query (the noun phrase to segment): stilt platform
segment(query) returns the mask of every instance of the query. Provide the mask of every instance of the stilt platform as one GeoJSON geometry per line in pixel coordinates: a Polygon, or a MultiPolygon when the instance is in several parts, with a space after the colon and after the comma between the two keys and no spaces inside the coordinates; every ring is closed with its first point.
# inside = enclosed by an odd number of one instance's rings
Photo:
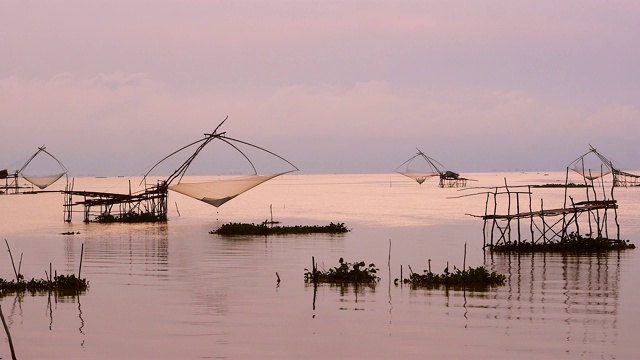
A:
{"type": "Polygon", "coordinates": [[[72,184],[62,191],[65,196],[64,207],[65,221],[70,222],[77,206],[83,206],[84,222],[163,222],[167,220],[168,187],[164,181],[159,181],[157,185],[149,187],[142,192],[125,194],[93,191],[75,191],[72,184]],[[73,201],[73,197],[82,197],[81,201],[73,201]]]}
{"type": "Polygon", "coordinates": [[[572,236],[582,236],[581,231],[587,237],[605,239],[615,242],[620,242],[620,228],[617,218],[618,203],[613,196],[613,186],[608,194],[601,180],[599,185],[592,180],[585,180],[585,187],[584,200],[574,201],[573,196],[569,195],[567,186],[557,188],[564,191],[564,201],[561,207],[544,208],[544,199],[540,199],[539,209],[534,211],[532,201],[532,189],[536,185],[509,186],[505,178],[505,186],[492,187],[490,191],[472,195],[486,194],[485,215],[467,215],[482,218],[484,222],[483,231],[483,247],[491,248],[495,246],[516,243],[545,244],[549,242],[557,242],[572,236]],[[608,221],[613,214],[613,225],[608,221]]]}

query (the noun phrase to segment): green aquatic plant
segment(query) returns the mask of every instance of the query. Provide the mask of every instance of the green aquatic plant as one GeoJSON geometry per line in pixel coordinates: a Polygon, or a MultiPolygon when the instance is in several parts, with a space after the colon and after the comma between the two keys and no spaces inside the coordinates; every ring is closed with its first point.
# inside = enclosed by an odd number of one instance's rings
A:
{"type": "MultiPolygon", "coordinates": [[[[435,285],[456,286],[464,286],[483,287],[497,285],[502,285],[506,280],[506,276],[495,272],[490,272],[483,266],[472,268],[470,266],[468,270],[461,270],[454,267],[454,272],[449,272],[448,265],[443,274],[435,274],[428,270],[424,270],[424,274],[412,273],[409,278],[401,280],[406,284],[410,284],[414,286],[431,286],[435,285]]],[[[396,284],[399,279],[396,279],[396,284]]]]}
{"type": "Polygon", "coordinates": [[[70,292],[82,292],[88,290],[88,281],[83,278],[77,278],[74,274],[68,275],[57,275],[52,278],[54,279],[34,279],[26,280],[22,274],[19,273],[16,280],[7,280],[0,278],[0,295],[17,292],[29,292],[34,295],[38,293],[42,293],[52,291],[67,293],[70,292]]]}
{"type": "Polygon", "coordinates": [[[223,235],[227,236],[236,235],[275,235],[298,234],[325,233],[333,234],[344,233],[351,231],[342,223],[331,223],[325,226],[319,226],[315,225],[311,226],[302,226],[298,225],[294,226],[269,226],[266,222],[261,224],[247,223],[229,223],[221,225],[218,229],[208,232],[211,234],[223,235]]]}
{"type": "Polygon", "coordinates": [[[304,278],[305,282],[310,283],[352,284],[375,284],[380,279],[376,274],[378,270],[373,263],[367,266],[364,261],[351,263],[345,262],[343,258],[339,258],[339,266],[330,269],[326,271],[317,270],[314,261],[314,268],[310,271],[305,268],[304,278]]]}
{"type": "Polygon", "coordinates": [[[619,240],[600,237],[593,238],[589,235],[585,236],[572,232],[563,237],[558,240],[548,240],[545,242],[540,242],[536,243],[525,241],[508,242],[495,245],[489,247],[490,251],[501,252],[518,252],[522,253],[541,252],[565,252],[580,253],[612,251],[630,249],[635,249],[635,245],[627,240],[619,240]]]}
{"type": "Polygon", "coordinates": [[[532,185],[532,187],[537,188],[580,188],[593,187],[590,185],[586,184],[566,183],[568,184],[560,183],[549,183],[545,184],[537,185],[532,185]]]}
{"type": "Polygon", "coordinates": [[[145,212],[139,213],[131,211],[133,212],[128,212],[117,215],[112,215],[108,213],[104,213],[99,215],[95,217],[95,222],[102,223],[114,223],[118,222],[123,223],[131,223],[154,222],[163,222],[167,221],[166,216],[159,215],[155,213],[149,212],[145,212]]]}

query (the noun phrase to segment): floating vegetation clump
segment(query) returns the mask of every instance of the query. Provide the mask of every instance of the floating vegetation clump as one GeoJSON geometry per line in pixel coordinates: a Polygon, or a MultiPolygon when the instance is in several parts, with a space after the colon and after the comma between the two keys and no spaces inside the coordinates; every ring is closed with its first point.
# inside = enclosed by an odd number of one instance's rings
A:
{"type": "Polygon", "coordinates": [[[8,293],[23,293],[28,291],[33,295],[40,293],[50,292],[54,291],[60,295],[75,294],[86,291],[88,287],[88,281],[80,276],[82,265],[82,261],[84,250],[84,244],[82,244],[80,258],[80,266],[77,278],[74,274],[68,275],[59,275],[52,268],[51,263],[49,272],[45,271],[47,279],[39,279],[31,278],[28,282],[20,271],[22,260],[22,254],[17,269],[13,260],[13,256],[7,240],[5,239],[15,276],[15,280],[6,280],[0,277],[0,298],[8,293]]]}
{"type": "Polygon", "coordinates": [[[443,274],[436,274],[424,269],[424,274],[412,273],[408,279],[403,279],[403,283],[415,286],[432,286],[436,285],[455,286],[460,286],[462,285],[476,287],[483,287],[497,285],[502,285],[506,280],[505,275],[494,272],[490,272],[483,266],[475,268],[470,268],[467,270],[461,270],[454,267],[454,272],[450,273],[447,266],[443,274]]]}
{"type": "Polygon", "coordinates": [[[518,252],[522,253],[539,252],[571,252],[576,253],[614,251],[618,250],[635,249],[635,245],[627,240],[618,240],[599,237],[594,238],[590,237],[584,237],[573,232],[557,241],[549,240],[542,243],[534,243],[526,241],[512,242],[498,244],[489,247],[490,251],[501,252],[518,252]]]}
{"type": "Polygon", "coordinates": [[[548,184],[536,185],[532,185],[532,187],[537,188],[580,188],[591,187],[593,186],[586,184],[566,183],[546,183],[548,184]]]}
{"type": "Polygon", "coordinates": [[[351,231],[342,223],[335,223],[331,222],[329,225],[323,226],[319,226],[315,225],[311,226],[302,226],[298,225],[294,226],[270,226],[265,223],[257,225],[253,223],[229,223],[221,225],[218,229],[210,231],[209,234],[226,235],[274,235],[297,234],[326,233],[332,234],[345,233],[351,231]]]}
{"type": "Polygon", "coordinates": [[[0,294],[16,292],[29,292],[33,295],[40,293],[53,291],[66,293],[67,292],[82,292],[87,290],[88,286],[88,281],[83,278],[78,278],[74,275],[55,275],[52,280],[46,279],[37,279],[25,280],[23,274],[18,274],[18,280],[10,280],[10,281],[0,278],[0,294]]]}
{"type": "Polygon", "coordinates": [[[304,278],[305,282],[310,283],[350,284],[375,284],[380,279],[376,274],[378,269],[372,264],[366,265],[364,261],[351,263],[345,262],[343,258],[339,258],[339,263],[340,265],[327,271],[318,271],[314,260],[312,270],[305,269],[304,278]]]}
{"type": "Polygon", "coordinates": [[[108,213],[104,213],[99,215],[95,217],[95,222],[104,223],[114,223],[118,222],[123,223],[131,223],[154,222],[164,222],[167,220],[165,216],[150,212],[144,212],[140,213],[134,212],[128,212],[118,215],[112,215],[108,213]]]}

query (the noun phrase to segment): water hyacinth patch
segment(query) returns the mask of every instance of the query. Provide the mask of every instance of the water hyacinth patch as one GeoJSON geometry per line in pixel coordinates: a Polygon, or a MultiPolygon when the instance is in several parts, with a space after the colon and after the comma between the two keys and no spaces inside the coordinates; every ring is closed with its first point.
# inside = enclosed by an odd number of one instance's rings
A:
{"type": "Polygon", "coordinates": [[[580,253],[599,252],[620,250],[631,249],[635,249],[635,245],[627,240],[614,240],[601,237],[593,238],[589,236],[584,237],[573,232],[558,240],[548,240],[545,242],[534,243],[526,241],[512,242],[505,243],[489,246],[489,250],[497,252],[518,252],[522,253],[543,252],[565,252],[580,253]]]}
{"type": "Polygon", "coordinates": [[[309,270],[305,268],[304,278],[305,282],[312,283],[316,283],[367,284],[375,284],[380,279],[376,274],[378,269],[372,264],[366,265],[364,261],[351,263],[345,262],[343,258],[339,258],[339,266],[332,268],[327,271],[320,271],[316,269],[309,270]]]}
{"type": "Polygon", "coordinates": [[[476,287],[483,287],[495,285],[502,285],[506,280],[506,276],[495,272],[490,272],[483,266],[475,268],[470,268],[467,270],[461,270],[454,267],[454,272],[449,272],[447,267],[443,274],[436,274],[426,270],[425,269],[424,274],[412,273],[408,279],[403,279],[403,283],[415,286],[430,286],[435,285],[456,286],[460,286],[464,285],[476,287]]]}
{"type": "Polygon", "coordinates": [[[298,225],[294,226],[271,226],[266,224],[266,222],[258,225],[251,223],[229,223],[221,225],[218,229],[208,232],[212,234],[229,236],[236,235],[275,235],[298,234],[326,233],[333,234],[345,233],[351,231],[342,223],[335,223],[331,222],[329,225],[323,226],[314,225],[312,226],[302,226],[298,225]]]}
{"type": "Polygon", "coordinates": [[[52,280],[42,279],[37,279],[33,278],[28,281],[24,279],[23,275],[19,274],[18,276],[18,280],[10,280],[10,281],[0,278],[0,296],[9,293],[29,292],[32,294],[54,291],[59,292],[64,292],[75,291],[82,292],[87,290],[88,286],[88,281],[83,278],[77,278],[74,274],[68,275],[55,275],[52,280]]]}

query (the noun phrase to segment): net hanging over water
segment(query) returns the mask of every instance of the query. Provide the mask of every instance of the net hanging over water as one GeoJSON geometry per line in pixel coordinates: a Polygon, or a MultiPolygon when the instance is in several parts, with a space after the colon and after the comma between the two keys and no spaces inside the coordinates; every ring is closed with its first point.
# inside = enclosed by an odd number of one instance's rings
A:
{"type": "Polygon", "coordinates": [[[236,139],[228,137],[225,132],[218,133],[217,131],[227,119],[225,118],[216,128],[211,134],[205,134],[205,137],[181,148],[167,156],[151,168],[145,177],[157,166],[162,162],[174,155],[193,146],[197,146],[194,152],[166,181],[169,189],[204,202],[213,206],[218,207],[233,199],[243,193],[261,184],[278,176],[299,170],[295,165],[278,155],[270,151],[249,143],[236,139]],[[233,177],[210,181],[202,181],[198,182],[190,181],[182,181],[187,170],[194,160],[206,145],[215,139],[219,140],[229,145],[240,153],[245,160],[249,163],[254,174],[233,177]],[[253,163],[245,153],[240,148],[240,146],[247,146],[264,152],[282,160],[292,168],[291,170],[269,174],[258,174],[256,168],[253,163]]]}
{"type": "Polygon", "coordinates": [[[169,189],[209,204],[218,207],[231,200],[241,194],[261,184],[282,174],[283,173],[268,175],[251,175],[226,179],[202,182],[184,182],[169,186],[169,189]]]}
{"type": "Polygon", "coordinates": [[[442,173],[437,165],[439,165],[442,169],[446,168],[442,164],[424,154],[423,152],[418,149],[418,153],[403,163],[395,169],[395,172],[415,180],[419,184],[421,184],[431,177],[440,176],[442,173]]]}
{"type": "Polygon", "coordinates": [[[598,152],[590,144],[590,150],[572,162],[568,167],[588,180],[595,180],[611,173],[614,168],[611,160],[598,152]]]}
{"type": "MultiPolygon", "coordinates": [[[[44,145],[39,147],[37,152],[30,157],[18,171],[21,177],[40,189],[44,189],[51,185],[67,174],[68,172],[65,166],[54,156],[47,151],[44,145]],[[59,167],[60,172],[52,173],[52,170],[43,170],[46,171],[51,171],[44,175],[35,174],[38,170],[35,165],[34,160],[39,159],[44,156],[48,160],[54,163],[54,166],[59,167]],[[29,173],[24,172],[29,168],[29,173]]],[[[51,164],[47,164],[48,167],[51,164]]]]}

